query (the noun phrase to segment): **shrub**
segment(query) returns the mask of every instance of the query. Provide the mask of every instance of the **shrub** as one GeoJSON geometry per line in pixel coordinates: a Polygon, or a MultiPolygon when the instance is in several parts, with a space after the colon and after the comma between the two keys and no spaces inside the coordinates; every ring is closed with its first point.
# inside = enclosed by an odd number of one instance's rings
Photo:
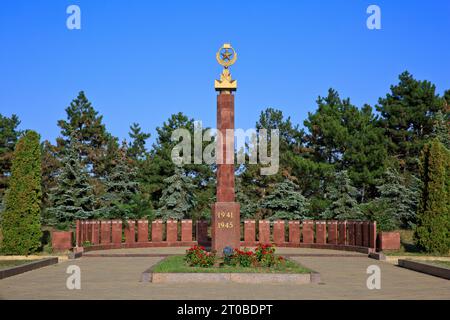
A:
{"type": "Polygon", "coordinates": [[[207,252],[203,246],[194,246],[186,251],[185,260],[190,266],[199,267],[210,267],[214,265],[216,258],[215,252],[207,252]]]}
{"type": "Polygon", "coordinates": [[[36,132],[32,131],[27,131],[19,140],[16,145],[13,157],[9,188],[6,193],[5,199],[5,208],[2,214],[1,225],[3,234],[2,247],[2,251],[7,254],[12,254],[27,255],[36,251],[41,247],[41,235],[42,237],[40,218],[41,208],[40,210],[42,192],[41,191],[41,155],[39,142],[40,138],[36,132]]]}
{"type": "Polygon", "coordinates": [[[442,144],[439,140],[435,139],[425,146],[422,152],[420,162],[420,171],[422,183],[421,197],[417,217],[417,226],[415,230],[415,239],[419,247],[427,252],[434,253],[447,254],[450,247],[450,153],[442,144]]]}

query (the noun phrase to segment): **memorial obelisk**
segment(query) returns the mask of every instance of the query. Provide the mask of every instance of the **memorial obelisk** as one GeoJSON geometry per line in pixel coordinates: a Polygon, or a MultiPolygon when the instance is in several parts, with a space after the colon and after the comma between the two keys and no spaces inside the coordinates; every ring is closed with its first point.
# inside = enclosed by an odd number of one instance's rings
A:
{"type": "Polygon", "coordinates": [[[237,81],[232,79],[229,69],[230,66],[234,64],[237,58],[236,53],[230,44],[224,44],[217,53],[216,58],[219,64],[223,65],[223,70],[219,80],[215,80],[215,89],[217,92],[217,139],[216,157],[217,169],[217,182],[216,201],[212,206],[212,224],[211,228],[212,244],[212,250],[216,250],[218,254],[222,254],[223,248],[227,246],[234,248],[239,248],[240,244],[240,205],[235,200],[234,157],[234,93],[237,88],[237,81]]]}

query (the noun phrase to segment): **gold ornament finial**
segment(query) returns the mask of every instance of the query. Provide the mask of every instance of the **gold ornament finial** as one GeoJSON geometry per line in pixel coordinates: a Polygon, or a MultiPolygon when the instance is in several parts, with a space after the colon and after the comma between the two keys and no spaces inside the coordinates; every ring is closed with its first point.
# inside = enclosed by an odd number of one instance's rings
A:
{"type": "Polygon", "coordinates": [[[236,62],[237,58],[237,54],[229,43],[225,43],[219,50],[216,54],[216,59],[218,63],[224,67],[224,68],[220,77],[220,80],[215,80],[215,89],[218,91],[235,91],[237,88],[237,80],[232,80],[230,72],[227,68],[232,65],[236,62]]]}
{"type": "Polygon", "coordinates": [[[216,58],[219,64],[220,64],[226,68],[234,64],[237,59],[237,54],[230,44],[229,43],[225,43],[219,50],[216,55],[216,58]]]}

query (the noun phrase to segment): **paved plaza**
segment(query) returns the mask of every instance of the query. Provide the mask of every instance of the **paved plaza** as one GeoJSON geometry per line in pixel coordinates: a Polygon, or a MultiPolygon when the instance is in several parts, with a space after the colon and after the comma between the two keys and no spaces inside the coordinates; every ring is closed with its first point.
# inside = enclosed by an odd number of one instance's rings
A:
{"type": "Polygon", "coordinates": [[[148,248],[146,249],[123,249],[92,252],[88,254],[147,254],[152,256],[144,257],[126,257],[122,256],[112,257],[91,257],[85,256],[79,259],[65,261],[61,263],[0,280],[0,299],[450,299],[450,281],[404,269],[392,264],[367,258],[366,255],[356,253],[330,250],[279,248],[278,253],[298,256],[290,256],[305,266],[321,274],[321,284],[295,285],[276,284],[264,285],[247,285],[229,283],[219,284],[161,284],[143,283],[139,281],[142,272],[160,260],[163,255],[183,253],[186,248],[148,248]],[[81,290],[67,290],[66,285],[67,276],[66,270],[69,265],[78,265],[81,270],[81,290]],[[381,290],[368,290],[366,284],[367,277],[366,270],[369,265],[378,265],[381,270],[381,290]]]}

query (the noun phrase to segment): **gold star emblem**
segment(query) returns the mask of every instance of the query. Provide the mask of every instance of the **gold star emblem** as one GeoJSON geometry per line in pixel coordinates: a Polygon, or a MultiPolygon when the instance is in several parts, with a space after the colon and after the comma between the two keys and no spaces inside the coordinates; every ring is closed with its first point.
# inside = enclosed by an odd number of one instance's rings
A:
{"type": "Polygon", "coordinates": [[[216,58],[219,64],[220,64],[226,68],[234,64],[237,58],[237,55],[235,51],[231,46],[231,45],[226,43],[220,48],[216,54],[216,58]]]}
{"type": "Polygon", "coordinates": [[[230,52],[229,49],[224,49],[224,51],[220,54],[222,55],[222,59],[226,61],[230,61],[232,57],[233,52],[230,52]]]}

